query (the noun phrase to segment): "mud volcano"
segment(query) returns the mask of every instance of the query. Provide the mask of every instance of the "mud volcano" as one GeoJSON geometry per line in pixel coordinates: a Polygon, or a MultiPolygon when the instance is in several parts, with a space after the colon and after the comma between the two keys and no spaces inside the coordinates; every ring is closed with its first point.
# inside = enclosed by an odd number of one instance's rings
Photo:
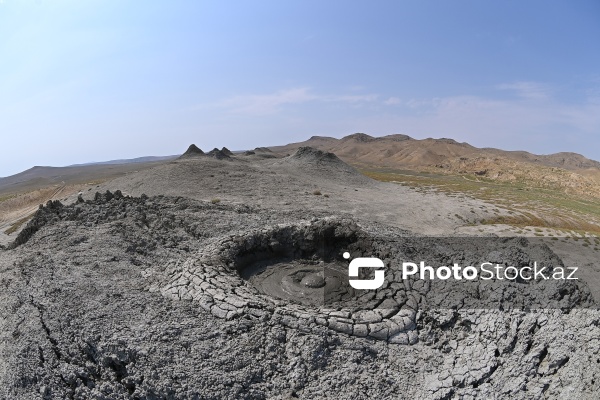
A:
{"type": "Polygon", "coordinates": [[[413,277],[403,280],[396,269],[405,260],[426,260],[435,266],[458,262],[464,265],[484,260],[520,266],[536,261],[549,269],[561,263],[544,245],[524,238],[494,238],[490,245],[473,236],[460,242],[416,236],[396,228],[314,210],[277,211],[240,204],[213,203],[178,197],[130,197],[106,192],[69,206],[54,201],[38,211],[12,250],[0,250],[5,289],[0,292],[4,318],[0,318],[4,345],[0,381],[3,397],[13,399],[47,398],[99,399],[112,398],[340,398],[413,398],[417,399],[498,398],[531,399],[598,398],[600,321],[596,310],[586,308],[586,292],[578,285],[505,282],[497,288],[477,281],[461,292],[413,277]],[[345,266],[344,251],[355,257],[378,257],[386,263],[384,287],[355,295],[356,308],[343,301],[342,306],[287,300],[263,288],[255,279],[269,270],[286,271],[272,280],[290,297],[289,279],[303,290],[318,290],[328,276],[312,273],[318,266],[345,266]],[[481,309],[486,296],[503,304],[532,304],[535,296],[544,295],[556,304],[539,311],[481,309]],[[293,390],[298,396],[281,397],[293,390]]]}
{"type": "Polygon", "coordinates": [[[400,344],[417,343],[414,320],[418,303],[406,295],[404,287],[386,285],[387,291],[378,297],[374,291],[356,291],[348,285],[348,263],[343,257],[343,252],[349,252],[355,256],[368,256],[379,253],[372,245],[378,242],[358,227],[351,219],[323,218],[309,222],[280,226],[225,239],[209,247],[197,258],[185,263],[183,272],[174,276],[170,284],[163,288],[163,294],[177,298],[198,300],[201,306],[216,316],[229,319],[245,316],[274,319],[287,326],[307,330],[327,328],[350,335],[374,338],[400,344]]]}
{"type": "Polygon", "coordinates": [[[231,264],[242,278],[261,293],[274,298],[299,304],[314,306],[335,305],[341,307],[356,296],[354,289],[348,284],[347,274],[348,264],[341,256],[348,248],[358,248],[365,243],[360,239],[359,231],[356,225],[330,221],[321,221],[315,224],[304,226],[291,226],[273,230],[246,239],[240,247],[231,264]]]}
{"type": "MultiPolygon", "coordinates": [[[[274,223],[268,228],[262,227],[267,214],[253,221],[247,208],[204,204],[196,206],[199,214],[214,213],[205,223],[212,225],[228,214],[230,219],[220,220],[223,232],[204,241],[200,250],[187,258],[173,257],[171,267],[165,269],[164,278],[156,278],[162,295],[181,300],[196,300],[198,305],[217,317],[229,320],[237,318],[271,322],[306,331],[328,329],[350,335],[377,339],[399,344],[412,344],[418,341],[417,314],[434,310],[518,310],[591,308],[594,303],[587,287],[578,281],[554,280],[431,280],[414,275],[404,278],[400,266],[406,261],[425,260],[436,268],[457,263],[464,265],[477,265],[486,262],[522,267],[530,266],[536,263],[550,274],[562,266],[561,260],[542,243],[522,238],[450,238],[409,236],[405,231],[377,226],[360,227],[352,218],[328,217],[274,223]],[[355,290],[348,286],[347,262],[342,255],[348,251],[352,257],[378,257],[385,263],[385,282],[378,290],[355,290]],[[234,234],[228,234],[232,221],[240,221],[240,215],[247,219],[234,234]]],[[[86,203],[65,207],[52,203],[41,209],[23,231],[24,237],[18,243],[26,243],[40,227],[53,221],[80,219],[83,208],[112,206],[114,210],[129,209],[128,213],[139,213],[139,221],[149,224],[147,215],[139,212],[143,204],[150,213],[156,200],[129,198],[107,192],[86,203]]],[[[162,199],[172,207],[184,207],[189,213],[191,207],[179,200],[162,199]]],[[[155,215],[154,230],[167,228],[166,219],[155,215]]],[[[195,224],[185,228],[190,232],[202,232],[195,224]]],[[[120,211],[107,214],[112,218],[119,218],[120,211]]]]}
{"type": "MultiPolygon", "coordinates": [[[[432,310],[486,309],[495,310],[550,308],[570,309],[590,306],[592,301],[587,288],[570,281],[531,281],[435,280],[423,279],[416,275],[403,279],[400,267],[406,260],[426,260],[437,267],[459,262],[474,266],[486,261],[519,266],[530,266],[534,260],[550,270],[563,264],[545,245],[517,238],[437,238],[423,237],[374,234],[364,231],[350,219],[324,218],[295,224],[277,226],[223,239],[206,248],[200,256],[185,263],[184,272],[174,276],[170,284],[163,288],[163,293],[177,298],[198,300],[201,306],[216,316],[228,319],[251,316],[274,319],[287,326],[308,330],[319,326],[354,336],[369,337],[399,344],[417,343],[417,313],[432,310]],[[386,277],[384,284],[378,290],[355,290],[348,284],[348,262],[342,257],[345,251],[354,257],[377,257],[384,261],[386,277]]],[[[361,273],[373,273],[370,269],[362,268],[361,273]]]]}
{"type": "Polygon", "coordinates": [[[206,155],[203,151],[194,144],[191,144],[186,151],[186,152],[179,157],[180,159],[191,158],[202,156],[206,155]]]}

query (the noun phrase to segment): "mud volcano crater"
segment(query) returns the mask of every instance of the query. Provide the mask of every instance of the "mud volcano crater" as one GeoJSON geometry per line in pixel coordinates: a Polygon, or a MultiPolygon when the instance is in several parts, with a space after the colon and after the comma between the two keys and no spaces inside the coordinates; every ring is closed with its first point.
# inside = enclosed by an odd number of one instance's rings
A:
{"type": "MultiPolygon", "coordinates": [[[[474,265],[486,261],[508,265],[527,266],[536,261],[550,270],[562,263],[545,245],[522,238],[449,238],[414,236],[396,229],[387,231],[380,227],[360,227],[350,218],[326,217],[273,226],[224,237],[205,247],[202,252],[185,262],[161,289],[163,294],[174,298],[196,300],[203,309],[220,318],[231,319],[238,318],[279,323],[289,327],[311,331],[323,327],[353,336],[368,337],[397,344],[415,344],[418,340],[418,321],[435,310],[483,309],[495,310],[547,308],[569,309],[590,306],[589,290],[571,281],[537,281],[429,280],[413,275],[403,279],[401,267],[405,260],[425,260],[436,268],[456,262],[466,265],[474,265]],[[378,257],[385,264],[385,281],[377,290],[356,290],[349,285],[348,262],[342,255],[347,251],[352,257],[378,257]]],[[[361,267],[362,279],[369,279],[373,269],[361,267]]]]}
{"type": "MultiPolygon", "coordinates": [[[[574,282],[562,280],[527,281],[516,279],[508,282],[499,278],[488,282],[480,278],[474,279],[429,280],[413,275],[405,279],[401,274],[402,261],[425,260],[436,269],[444,265],[480,265],[485,262],[506,266],[526,267],[536,262],[552,271],[562,266],[561,261],[542,243],[521,238],[451,238],[410,236],[389,238],[379,235],[369,235],[351,220],[327,218],[300,224],[275,227],[236,238],[222,255],[222,261],[251,287],[269,297],[302,305],[341,309],[350,311],[384,309],[396,312],[404,306],[416,311],[427,308],[555,308],[589,307],[589,292],[574,282]],[[349,252],[352,257],[379,257],[386,266],[386,281],[378,290],[356,290],[349,285],[348,261],[343,258],[344,252],[349,252]]],[[[361,268],[362,279],[370,279],[373,269],[361,268]]]]}
{"type": "Polygon", "coordinates": [[[348,262],[342,257],[343,253],[348,251],[354,254],[370,254],[372,247],[366,234],[353,222],[335,219],[325,219],[302,225],[282,226],[252,234],[236,241],[236,245],[231,247],[224,258],[229,267],[234,269],[245,282],[263,294],[277,299],[310,306],[337,305],[347,305],[340,303],[352,301],[358,293],[348,284],[348,262]]]}

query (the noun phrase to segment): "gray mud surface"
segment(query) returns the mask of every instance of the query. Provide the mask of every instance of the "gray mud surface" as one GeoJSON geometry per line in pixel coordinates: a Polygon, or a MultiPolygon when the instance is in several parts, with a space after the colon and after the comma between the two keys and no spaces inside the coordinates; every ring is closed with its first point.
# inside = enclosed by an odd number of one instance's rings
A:
{"type": "MultiPolygon", "coordinates": [[[[424,307],[424,297],[441,293],[416,280],[396,285],[391,279],[377,296],[351,307],[302,300],[304,296],[324,287],[314,266],[341,265],[340,251],[378,255],[388,263],[398,254],[427,243],[405,224],[417,224],[409,219],[372,218],[352,210],[369,209],[358,197],[339,197],[332,208],[320,195],[303,195],[311,175],[298,172],[297,159],[220,160],[201,155],[194,177],[178,175],[196,160],[183,160],[113,184],[125,190],[87,196],[66,206],[55,201],[40,209],[11,247],[0,250],[0,397],[7,399],[320,399],[399,399],[503,398],[510,399],[595,399],[600,391],[600,317],[585,285],[549,285],[541,291],[560,303],[553,308],[528,310],[424,307]],[[265,191],[251,191],[248,176],[239,178],[221,202],[208,201],[219,190],[209,178],[217,161],[245,174],[278,166],[270,198],[265,191]],[[180,178],[207,184],[193,195],[172,196],[180,178]],[[263,286],[283,284],[294,299],[283,299],[263,286]],[[289,271],[256,279],[257,272],[283,265],[289,271]],[[291,189],[303,190],[297,203],[293,195],[282,201],[277,194],[291,189]],[[171,194],[146,196],[134,192],[141,191],[171,194]],[[157,178],[138,185],[149,174],[157,178]],[[159,186],[161,176],[170,182],[159,186]],[[399,241],[413,245],[398,248],[399,241]]],[[[549,248],[523,242],[507,242],[503,256],[524,260],[524,254],[549,261],[557,257],[549,248]]],[[[357,187],[362,178],[339,164],[326,188],[357,187]]],[[[448,200],[439,207],[454,211],[462,208],[448,200]]],[[[258,172],[250,177],[266,184],[269,178],[258,172]]],[[[418,217],[418,213],[407,209],[405,215],[418,217]]],[[[376,191],[379,183],[364,183],[376,191]]],[[[400,189],[381,188],[381,194],[400,189]]],[[[463,304],[466,296],[452,301],[463,304]]]]}

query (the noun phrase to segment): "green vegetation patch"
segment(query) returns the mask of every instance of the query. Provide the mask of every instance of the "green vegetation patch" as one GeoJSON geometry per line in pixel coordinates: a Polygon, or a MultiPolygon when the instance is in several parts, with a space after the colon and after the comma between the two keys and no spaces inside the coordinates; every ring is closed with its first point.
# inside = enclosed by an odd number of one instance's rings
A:
{"type": "MultiPolygon", "coordinates": [[[[574,194],[569,194],[556,190],[532,186],[523,182],[500,182],[469,175],[451,175],[428,173],[406,170],[388,169],[358,168],[365,175],[376,180],[396,183],[409,187],[413,187],[422,192],[435,191],[442,192],[455,197],[466,195],[507,209],[511,215],[496,215],[483,221],[482,224],[507,224],[520,227],[529,226],[544,228],[562,229],[583,232],[593,232],[600,233],[600,202],[588,199],[583,199],[574,194]]],[[[500,210],[492,209],[496,214],[500,210]]]]}

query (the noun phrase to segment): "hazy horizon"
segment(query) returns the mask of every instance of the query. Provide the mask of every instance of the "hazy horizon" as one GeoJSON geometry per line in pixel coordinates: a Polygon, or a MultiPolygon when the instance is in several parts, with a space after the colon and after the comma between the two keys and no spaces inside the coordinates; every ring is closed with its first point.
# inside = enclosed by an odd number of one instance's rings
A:
{"type": "Polygon", "coordinates": [[[180,154],[193,142],[204,150],[225,146],[235,151],[302,141],[314,135],[342,137],[359,131],[375,136],[403,133],[416,139],[447,137],[479,147],[522,150],[537,154],[575,152],[600,161],[600,59],[595,38],[600,37],[600,3],[593,1],[478,2],[386,1],[378,3],[330,1],[247,2],[160,2],[134,3],[93,0],[84,3],[67,0],[45,1],[5,1],[0,2],[0,119],[3,142],[0,160],[0,178],[13,175],[37,165],[58,166],[131,158],[180,154]]]}

